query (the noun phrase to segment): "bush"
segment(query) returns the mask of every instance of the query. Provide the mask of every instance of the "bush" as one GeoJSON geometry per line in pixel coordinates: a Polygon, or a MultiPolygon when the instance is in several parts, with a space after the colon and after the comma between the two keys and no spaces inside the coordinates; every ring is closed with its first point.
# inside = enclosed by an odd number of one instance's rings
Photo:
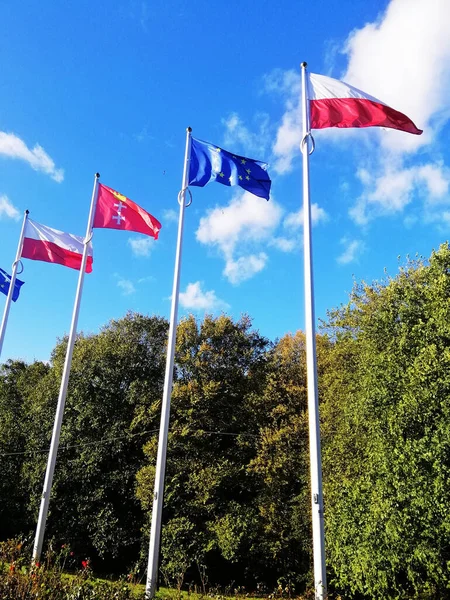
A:
{"type": "Polygon", "coordinates": [[[69,547],[63,546],[57,553],[50,547],[43,562],[31,565],[29,548],[19,539],[0,542],[0,599],[6,600],[128,600],[133,597],[129,586],[124,581],[112,582],[95,580],[92,576],[92,572],[88,559],[82,560],[79,568],[68,574],[65,569],[75,569],[75,562],[79,562],[73,555],[69,547]]]}

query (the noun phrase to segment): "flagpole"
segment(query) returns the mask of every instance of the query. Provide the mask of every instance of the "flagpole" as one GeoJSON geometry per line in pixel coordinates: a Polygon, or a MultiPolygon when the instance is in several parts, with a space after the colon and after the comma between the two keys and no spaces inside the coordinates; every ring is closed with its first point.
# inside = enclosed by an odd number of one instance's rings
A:
{"type": "Polygon", "coordinates": [[[161,418],[155,476],[154,494],[150,535],[146,590],[146,598],[152,599],[156,591],[158,576],[158,564],[160,543],[165,471],[171,397],[176,336],[179,293],[184,217],[184,209],[191,203],[185,204],[185,199],[189,181],[189,166],[191,147],[191,130],[189,126],[186,131],[186,140],[185,157],[181,191],[178,198],[180,207],[179,212],[179,220],[173,286],[169,333],[164,387],[161,411],[161,418]]]}
{"type": "Polygon", "coordinates": [[[0,357],[1,355],[9,314],[12,298],[14,291],[15,284],[18,265],[21,257],[26,224],[28,217],[29,211],[25,210],[24,216],[17,249],[16,257],[13,265],[9,289],[3,315],[0,331],[0,357]]]}
{"type": "Polygon", "coordinates": [[[53,478],[59,442],[64,409],[71,366],[73,351],[76,335],[79,312],[90,240],[92,236],[92,228],[97,198],[98,182],[100,175],[96,172],[95,177],[87,226],[75,300],[62,378],[58,400],[45,478],[33,550],[33,562],[39,562],[42,550],[44,536],[53,478]]]}
{"type": "Polygon", "coordinates": [[[315,336],[314,291],[312,255],[311,213],[309,174],[309,155],[314,151],[314,142],[310,132],[310,127],[307,84],[306,62],[302,62],[301,66],[302,82],[302,119],[303,127],[301,149],[303,156],[303,200],[304,222],[304,283],[305,305],[306,351],[307,359],[307,385],[309,428],[310,467],[312,511],[313,549],[315,592],[315,600],[325,600],[327,593],[323,504],[320,431],[317,374],[316,341],[315,336]]]}

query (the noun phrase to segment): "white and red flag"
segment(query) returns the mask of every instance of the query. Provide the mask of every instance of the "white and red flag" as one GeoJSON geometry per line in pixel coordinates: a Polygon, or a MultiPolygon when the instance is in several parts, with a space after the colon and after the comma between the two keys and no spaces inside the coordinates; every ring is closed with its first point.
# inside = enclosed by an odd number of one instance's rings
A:
{"type": "Polygon", "coordinates": [[[102,184],[98,184],[98,190],[97,203],[93,226],[96,228],[108,228],[125,230],[139,232],[157,239],[161,228],[161,223],[148,212],[128,198],[116,191],[102,184]]]}
{"type": "Polygon", "coordinates": [[[349,128],[354,127],[366,127],[377,126],[395,129],[419,135],[423,132],[404,114],[390,107],[383,102],[348,84],[332,78],[316,74],[309,73],[308,95],[310,111],[310,129],[319,129],[331,127],[349,128]]]}
{"type": "MultiPolygon", "coordinates": [[[[60,231],[27,219],[24,235],[24,240],[21,257],[25,258],[59,264],[65,266],[75,269],[80,270],[84,246],[84,241],[82,237],[60,231]]],[[[88,255],[86,265],[86,273],[92,272],[93,254],[92,244],[89,242],[88,255]]]]}

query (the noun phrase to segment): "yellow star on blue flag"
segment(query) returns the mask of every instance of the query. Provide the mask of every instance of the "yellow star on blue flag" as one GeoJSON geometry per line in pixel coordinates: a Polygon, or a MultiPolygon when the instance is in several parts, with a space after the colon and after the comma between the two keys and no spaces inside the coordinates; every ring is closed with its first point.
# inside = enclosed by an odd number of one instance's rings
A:
{"type": "Polygon", "coordinates": [[[225,185],[238,185],[252,194],[269,200],[271,180],[267,171],[267,163],[236,155],[207,142],[191,138],[191,148],[189,174],[189,185],[202,187],[212,181],[217,181],[225,185]]]}

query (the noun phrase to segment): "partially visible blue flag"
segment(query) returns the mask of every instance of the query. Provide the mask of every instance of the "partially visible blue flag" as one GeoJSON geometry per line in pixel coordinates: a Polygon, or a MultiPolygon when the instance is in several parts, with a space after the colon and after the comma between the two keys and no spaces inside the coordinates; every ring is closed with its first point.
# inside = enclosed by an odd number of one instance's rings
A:
{"type": "MultiPolygon", "coordinates": [[[[0,268],[0,292],[7,296],[10,288],[11,276],[7,272],[0,268]]],[[[12,298],[14,302],[19,298],[20,289],[24,282],[20,280],[16,277],[14,287],[12,298]]]]}
{"type": "Polygon", "coordinates": [[[189,185],[202,187],[211,181],[216,181],[229,186],[238,185],[255,195],[269,200],[271,180],[267,172],[267,164],[259,161],[236,155],[204,141],[191,138],[191,149],[189,175],[189,185]]]}

